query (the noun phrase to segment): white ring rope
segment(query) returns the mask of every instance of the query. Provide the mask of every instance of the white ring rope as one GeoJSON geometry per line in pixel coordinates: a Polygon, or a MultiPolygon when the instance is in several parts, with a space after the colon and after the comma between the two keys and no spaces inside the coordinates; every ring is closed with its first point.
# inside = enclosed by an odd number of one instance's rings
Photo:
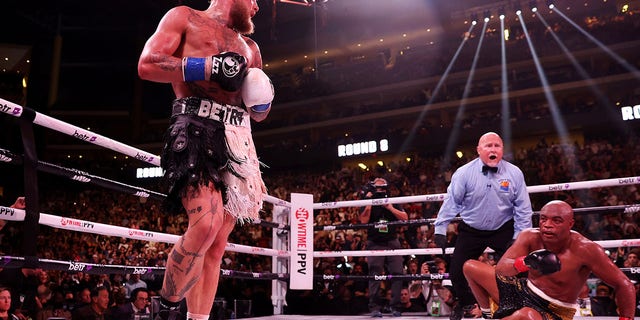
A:
{"type": "MultiPolygon", "coordinates": [[[[558,191],[564,191],[605,187],[611,187],[638,184],[640,184],[640,176],[628,177],[596,180],[573,182],[569,182],[543,185],[531,186],[526,187],[529,193],[553,192],[558,191]]],[[[409,196],[390,198],[355,200],[332,202],[313,203],[313,209],[323,209],[374,205],[393,204],[399,204],[417,202],[432,202],[443,201],[446,197],[446,193],[409,196]]]]}
{"type": "MultiPolygon", "coordinates": [[[[179,240],[180,236],[176,235],[110,225],[78,219],[57,216],[44,213],[40,213],[40,224],[49,226],[54,228],[82,232],[146,241],[156,241],[174,244],[179,240]]],[[[230,243],[227,243],[226,250],[235,252],[278,257],[289,257],[289,252],[267,248],[255,247],[230,243]]],[[[23,221],[25,217],[25,210],[0,206],[0,218],[5,220],[18,221],[23,221]]]]}
{"type": "MultiPolygon", "coordinates": [[[[40,215],[40,224],[47,225],[54,228],[111,236],[121,237],[131,239],[147,241],[159,241],[174,244],[180,237],[175,235],[98,223],[77,219],[63,217],[42,213],[40,215]]],[[[363,256],[386,256],[409,255],[423,255],[442,254],[441,248],[419,248],[417,249],[375,250],[343,251],[314,251],[314,257],[322,258],[326,257],[363,256]]],[[[226,250],[235,252],[269,256],[286,257],[290,257],[290,252],[279,250],[228,243],[226,250]]],[[[594,241],[604,248],[629,247],[640,246],[640,239],[623,239],[621,240],[610,240],[594,241]]],[[[25,210],[0,206],[0,218],[13,221],[23,221],[25,216],[25,210]]],[[[449,254],[453,253],[454,248],[446,248],[445,253],[449,254]]],[[[489,248],[486,252],[493,252],[489,248]]]]}
{"type": "MultiPolygon", "coordinates": [[[[139,149],[127,145],[117,141],[87,130],[81,128],[34,111],[35,115],[33,122],[38,125],[63,133],[80,140],[98,145],[118,152],[155,165],[160,166],[160,157],[139,149]]],[[[16,117],[21,117],[25,108],[19,105],[0,98],[0,111],[16,117]]]]}
{"type": "MultiPolygon", "coordinates": [[[[385,250],[370,250],[348,251],[314,251],[314,257],[324,258],[331,257],[357,256],[361,257],[372,256],[387,256],[410,255],[438,255],[442,254],[442,249],[438,248],[421,248],[417,249],[407,249],[385,250]]],[[[620,240],[607,240],[593,241],[604,248],[633,247],[640,246],[640,239],[624,239],[620,240]]],[[[452,254],[455,248],[451,247],[448,247],[445,252],[447,254],[452,254]]],[[[484,252],[494,252],[492,249],[488,249],[484,252]]]]}
{"type": "Polygon", "coordinates": [[[265,201],[273,204],[290,208],[291,207],[291,203],[285,200],[280,199],[273,196],[271,196],[267,194],[264,199],[265,201]]]}

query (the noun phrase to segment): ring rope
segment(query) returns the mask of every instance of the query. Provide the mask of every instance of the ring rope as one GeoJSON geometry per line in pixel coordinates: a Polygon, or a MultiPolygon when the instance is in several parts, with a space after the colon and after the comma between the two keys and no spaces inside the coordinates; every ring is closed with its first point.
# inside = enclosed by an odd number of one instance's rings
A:
{"type": "MultiPolygon", "coordinates": [[[[527,187],[528,193],[535,193],[561,191],[565,191],[605,187],[610,187],[640,184],[640,176],[613,178],[607,179],[570,182],[532,186],[527,187]]],[[[348,207],[356,207],[372,205],[397,204],[416,202],[434,202],[443,201],[446,197],[446,193],[440,193],[438,194],[406,196],[391,198],[353,200],[334,202],[330,202],[314,203],[313,209],[324,209],[348,207]]]]}
{"type": "MultiPolygon", "coordinates": [[[[379,250],[369,250],[347,251],[314,251],[314,258],[333,257],[356,256],[360,257],[373,256],[387,256],[410,255],[438,255],[442,254],[442,248],[418,248],[416,249],[401,249],[379,250]]],[[[626,239],[622,240],[605,240],[593,241],[604,248],[633,247],[640,246],[640,239],[626,239]]],[[[452,254],[454,250],[453,246],[445,249],[445,254],[452,254]]],[[[484,252],[495,252],[491,249],[488,249],[484,252]]]]}
{"type": "MultiPolygon", "coordinates": [[[[331,225],[314,226],[314,231],[329,231],[342,230],[375,228],[382,226],[393,226],[416,225],[424,225],[433,224],[436,220],[436,218],[425,218],[423,219],[402,220],[383,222],[385,223],[369,223],[353,224],[331,225]]],[[[632,204],[628,205],[621,205],[596,207],[574,208],[574,214],[608,213],[634,213],[640,211],[640,204],[632,204]]],[[[458,216],[451,221],[463,221],[458,216]]],[[[534,211],[533,215],[539,215],[541,211],[534,211]]]]}
{"type": "MultiPolygon", "coordinates": [[[[39,223],[54,228],[95,234],[147,241],[159,241],[174,244],[179,240],[180,236],[176,235],[131,228],[116,226],[72,218],[62,217],[44,213],[40,213],[40,218],[39,223]]],[[[269,256],[288,257],[289,253],[284,251],[258,247],[253,247],[239,244],[227,243],[226,250],[235,252],[252,254],[269,256]]],[[[23,221],[25,216],[25,210],[0,206],[0,218],[13,221],[23,221]]]]}
{"type": "Polygon", "coordinates": [[[16,117],[29,120],[38,125],[63,133],[80,140],[101,146],[135,158],[145,162],[160,166],[160,157],[150,153],[122,143],[104,136],[42,114],[30,108],[24,107],[4,99],[0,98],[0,105],[3,105],[0,111],[16,117]]]}
{"type": "MultiPolygon", "coordinates": [[[[69,178],[71,180],[83,183],[89,183],[112,190],[130,194],[136,196],[161,201],[167,198],[165,194],[135,186],[130,185],[91,174],[87,172],[76,169],[67,168],[42,161],[38,161],[36,169],[52,174],[69,178]]],[[[23,164],[23,157],[8,150],[0,148],[0,161],[18,165],[23,164]]],[[[288,226],[259,219],[253,221],[253,223],[268,227],[287,229],[288,226]]],[[[284,201],[272,201],[281,203],[284,201]]],[[[274,199],[279,199],[271,197],[274,199]]]]}
{"type": "MultiPolygon", "coordinates": [[[[110,225],[83,220],[63,217],[41,213],[40,223],[54,228],[112,236],[147,241],[161,241],[174,244],[180,237],[176,235],[110,225]]],[[[343,251],[332,252],[320,251],[314,251],[314,257],[369,256],[409,255],[412,254],[417,255],[442,254],[441,248],[419,248],[417,249],[377,250],[343,251]]],[[[266,248],[254,247],[237,244],[227,243],[226,250],[243,253],[282,257],[289,257],[290,253],[286,251],[266,248]]],[[[604,248],[640,246],[640,239],[624,239],[622,240],[607,240],[595,241],[604,248]]],[[[12,208],[0,206],[0,217],[5,220],[18,221],[23,221],[25,216],[25,211],[21,209],[12,208]]],[[[445,253],[449,254],[453,252],[453,248],[447,248],[445,253]]],[[[637,205],[632,207],[636,209],[637,205]]]]}
{"type": "MultiPolygon", "coordinates": [[[[42,161],[37,161],[37,169],[48,173],[66,177],[77,182],[90,183],[113,190],[131,194],[135,196],[157,200],[162,200],[166,198],[166,195],[161,193],[138,187],[129,185],[116,181],[93,175],[87,172],[76,169],[72,169],[56,165],[42,161]]],[[[8,150],[0,148],[0,160],[9,163],[19,165],[23,164],[22,156],[16,154],[8,150]]]]}
{"type": "MultiPolygon", "coordinates": [[[[164,274],[166,267],[160,267],[135,266],[127,265],[115,265],[99,264],[71,261],[65,261],[46,259],[36,259],[37,266],[47,270],[56,270],[63,271],[80,272],[92,274],[137,274],[141,275],[148,274],[160,275],[164,274]]],[[[288,279],[288,275],[280,273],[261,273],[221,269],[220,274],[225,277],[229,277],[250,279],[263,280],[288,279]]],[[[26,266],[28,259],[24,257],[6,256],[0,256],[0,268],[21,268],[26,266]]]]}
{"type": "MultiPolygon", "coordinates": [[[[166,269],[165,267],[155,267],[139,266],[98,264],[73,261],[64,261],[48,259],[37,259],[36,264],[37,266],[47,270],[53,270],[79,272],[91,274],[136,274],[143,275],[147,274],[159,275],[163,275],[166,269]]],[[[428,273],[426,274],[411,274],[389,275],[385,274],[377,275],[345,275],[341,274],[329,275],[314,275],[314,279],[325,280],[341,280],[374,281],[401,280],[405,281],[426,280],[437,280],[450,279],[450,273],[428,273]]],[[[262,273],[232,270],[226,269],[221,269],[219,274],[223,277],[262,280],[281,280],[285,281],[289,279],[289,275],[282,273],[274,273],[266,272],[262,273]]],[[[21,268],[28,264],[26,257],[8,256],[0,256],[0,268],[21,268]]],[[[620,269],[625,275],[635,277],[640,273],[640,267],[635,267],[631,268],[625,267],[620,269]]]]}

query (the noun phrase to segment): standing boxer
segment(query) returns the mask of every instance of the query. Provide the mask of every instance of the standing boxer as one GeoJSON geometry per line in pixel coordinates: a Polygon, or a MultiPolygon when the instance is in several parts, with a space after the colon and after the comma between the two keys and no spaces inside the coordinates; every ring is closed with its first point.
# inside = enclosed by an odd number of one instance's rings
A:
{"type": "Polygon", "coordinates": [[[189,222],[187,230],[173,247],[167,262],[160,302],[161,310],[157,319],[175,319],[183,317],[177,310],[181,300],[186,297],[187,319],[208,319],[215,296],[219,279],[221,259],[227,243],[227,239],[235,224],[257,218],[266,190],[261,177],[260,168],[251,134],[250,120],[263,121],[269,112],[273,95],[273,87],[262,71],[262,59],[257,44],[246,36],[252,33],[254,28],[252,18],[258,10],[257,0],[212,0],[205,11],[197,11],[185,6],[178,6],[168,11],[160,22],[155,32],[146,43],[139,60],[138,72],[141,79],[171,84],[176,97],[172,107],[171,125],[166,133],[162,164],[168,184],[167,206],[172,214],[186,210],[189,222]]]}

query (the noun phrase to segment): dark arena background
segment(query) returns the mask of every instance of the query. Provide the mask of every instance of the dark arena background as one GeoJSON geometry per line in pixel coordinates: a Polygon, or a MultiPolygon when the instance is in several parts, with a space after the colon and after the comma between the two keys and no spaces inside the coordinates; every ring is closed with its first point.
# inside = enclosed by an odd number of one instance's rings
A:
{"type": "MultiPolygon", "coordinates": [[[[534,212],[551,199],[565,200],[577,209],[575,229],[593,241],[620,241],[605,248],[613,261],[635,282],[640,269],[640,215],[634,209],[640,202],[640,1],[602,0],[559,1],[479,0],[257,0],[260,10],[254,19],[256,30],[250,37],[260,45],[264,69],[275,87],[275,99],[267,120],[251,125],[269,196],[289,202],[292,193],[311,193],[315,204],[359,200],[362,187],[377,176],[386,177],[393,197],[444,194],[455,169],[476,157],[477,138],[492,130],[504,137],[505,159],[521,167],[528,186],[546,186],[530,194],[534,212]],[[587,187],[572,188],[572,183],[590,182],[587,187]]],[[[138,59],[144,44],[166,11],[179,4],[202,10],[209,6],[205,0],[32,1],[5,0],[2,5],[0,31],[0,206],[9,206],[23,194],[35,198],[38,212],[50,214],[70,222],[125,227],[134,238],[63,230],[44,225],[34,228],[24,226],[36,218],[7,222],[0,232],[0,284],[14,288],[14,300],[32,319],[50,308],[69,311],[80,302],[81,289],[107,284],[110,289],[110,305],[126,303],[125,293],[136,267],[151,268],[140,277],[154,296],[162,285],[162,269],[172,245],[159,241],[144,241],[146,231],[179,236],[186,228],[187,216],[167,216],[160,211],[162,173],[149,162],[84,141],[81,132],[66,134],[22,121],[8,113],[7,101],[155,155],[160,154],[173,100],[172,86],[141,80],[137,74],[138,59]],[[94,271],[74,270],[76,263],[91,264],[94,271]],[[135,190],[153,191],[151,197],[135,190]],[[37,306],[35,296],[46,301],[37,306]]],[[[282,290],[283,257],[251,254],[250,249],[225,252],[222,268],[231,272],[222,277],[211,319],[254,317],[273,319],[369,318],[362,282],[366,284],[366,256],[315,257],[313,268],[316,282],[312,290],[282,290]],[[356,274],[356,266],[364,267],[364,274],[356,274]]],[[[358,206],[314,207],[314,251],[359,251],[367,230],[357,228],[358,206]]],[[[277,204],[266,201],[260,223],[235,227],[229,243],[273,249],[287,237],[287,230],[273,226],[277,204]]],[[[399,233],[403,250],[432,248],[433,229],[428,222],[403,225],[399,233]]],[[[440,201],[417,200],[401,204],[412,221],[434,221],[440,201]]],[[[421,277],[411,266],[429,260],[430,255],[410,251],[404,256],[407,288],[421,277]]],[[[591,299],[597,300],[599,279],[589,279],[591,299]]],[[[435,316],[426,309],[404,318],[435,316]]],[[[618,317],[614,309],[593,316],[618,317]]]]}

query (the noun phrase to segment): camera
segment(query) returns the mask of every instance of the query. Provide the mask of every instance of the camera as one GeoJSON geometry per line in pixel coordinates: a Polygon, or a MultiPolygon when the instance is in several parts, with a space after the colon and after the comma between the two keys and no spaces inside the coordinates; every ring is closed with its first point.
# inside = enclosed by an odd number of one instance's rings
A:
{"type": "Polygon", "coordinates": [[[371,192],[372,196],[370,197],[374,199],[387,198],[388,196],[388,188],[387,184],[377,185],[376,185],[372,182],[371,182],[362,187],[362,191],[363,197],[366,197],[367,193],[371,192]]]}
{"type": "Polygon", "coordinates": [[[427,272],[430,274],[438,274],[439,272],[438,266],[436,265],[434,261],[426,261],[426,262],[422,264],[422,271],[420,272],[427,272]],[[426,268],[428,270],[425,270],[425,266],[426,268]]]}

